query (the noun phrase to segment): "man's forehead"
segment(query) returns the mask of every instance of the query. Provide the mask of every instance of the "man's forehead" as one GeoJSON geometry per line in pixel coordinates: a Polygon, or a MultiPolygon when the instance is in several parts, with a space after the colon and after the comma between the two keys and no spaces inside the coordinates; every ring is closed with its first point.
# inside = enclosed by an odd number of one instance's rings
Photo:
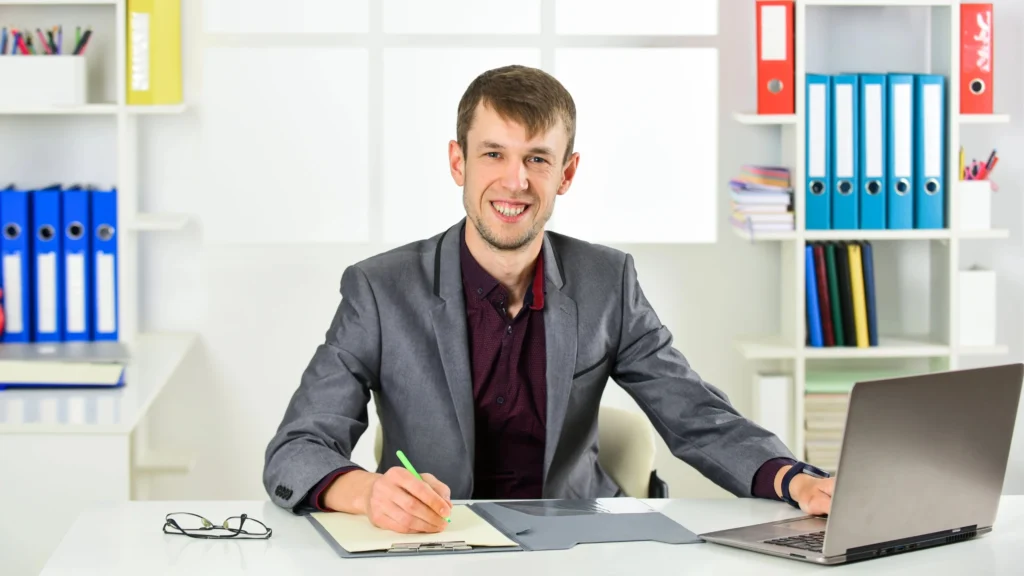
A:
{"type": "Polygon", "coordinates": [[[557,118],[551,126],[534,134],[530,135],[527,126],[509,117],[504,117],[492,109],[481,104],[477,109],[477,114],[469,131],[469,135],[475,144],[479,145],[485,142],[491,143],[500,142],[504,139],[512,139],[522,142],[527,145],[563,145],[567,137],[565,128],[561,119],[557,118]]]}

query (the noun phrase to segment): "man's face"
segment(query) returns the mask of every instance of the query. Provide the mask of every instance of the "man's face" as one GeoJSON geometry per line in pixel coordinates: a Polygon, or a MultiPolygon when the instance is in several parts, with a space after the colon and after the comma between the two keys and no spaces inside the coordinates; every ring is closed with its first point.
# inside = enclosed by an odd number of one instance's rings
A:
{"type": "Polygon", "coordinates": [[[556,197],[567,192],[578,164],[578,154],[574,153],[567,162],[563,163],[568,137],[562,123],[558,123],[545,133],[528,138],[525,127],[503,119],[488,106],[482,104],[477,107],[471,128],[468,132],[466,150],[462,150],[454,140],[449,144],[450,166],[455,183],[463,187],[463,203],[469,220],[473,223],[483,239],[496,249],[514,251],[528,246],[543,230],[553,211],[556,197]]]}

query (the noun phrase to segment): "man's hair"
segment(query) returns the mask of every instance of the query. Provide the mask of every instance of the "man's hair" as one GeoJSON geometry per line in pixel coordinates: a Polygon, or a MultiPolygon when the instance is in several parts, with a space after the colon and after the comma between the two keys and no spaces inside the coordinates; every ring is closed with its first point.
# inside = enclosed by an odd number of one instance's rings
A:
{"type": "Polygon", "coordinates": [[[529,139],[550,129],[560,120],[565,128],[568,138],[563,162],[567,161],[574,148],[576,112],[574,101],[563,85],[551,75],[539,69],[518,65],[510,65],[487,71],[479,75],[468,87],[459,103],[457,119],[457,142],[467,155],[467,136],[478,104],[485,103],[504,119],[514,122],[526,128],[529,139]]]}

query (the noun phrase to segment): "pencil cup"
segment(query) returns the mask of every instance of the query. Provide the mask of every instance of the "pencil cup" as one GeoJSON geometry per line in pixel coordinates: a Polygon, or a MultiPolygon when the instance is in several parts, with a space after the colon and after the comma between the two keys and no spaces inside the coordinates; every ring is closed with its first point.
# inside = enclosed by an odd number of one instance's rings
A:
{"type": "Polygon", "coordinates": [[[87,94],[87,80],[86,59],[84,55],[51,56],[33,55],[0,55],[0,84],[4,87],[0,92],[0,108],[32,108],[58,106],[74,106],[86,104],[87,94]]]}
{"type": "Polygon", "coordinates": [[[979,180],[975,181],[958,181],[959,193],[959,230],[989,230],[991,226],[992,208],[992,195],[991,182],[987,180],[979,180]]]}

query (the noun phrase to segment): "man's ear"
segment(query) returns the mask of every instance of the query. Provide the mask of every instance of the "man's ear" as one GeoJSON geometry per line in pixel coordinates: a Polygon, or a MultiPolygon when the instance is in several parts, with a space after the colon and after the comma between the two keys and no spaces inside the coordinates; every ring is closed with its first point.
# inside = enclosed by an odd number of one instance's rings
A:
{"type": "Polygon", "coordinates": [[[448,149],[450,170],[452,176],[457,186],[462,187],[465,182],[465,158],[460,145],[454,140],[450,140],[448,149]]]}
{"type": "Polygon", "coordinates": [[[563,177],[562,182],[557,192],[557,195],[563,195],[568,192],[569,189],[576,174],[580,159],[579,153],[575,151],[563,167],[563,177]]]}

